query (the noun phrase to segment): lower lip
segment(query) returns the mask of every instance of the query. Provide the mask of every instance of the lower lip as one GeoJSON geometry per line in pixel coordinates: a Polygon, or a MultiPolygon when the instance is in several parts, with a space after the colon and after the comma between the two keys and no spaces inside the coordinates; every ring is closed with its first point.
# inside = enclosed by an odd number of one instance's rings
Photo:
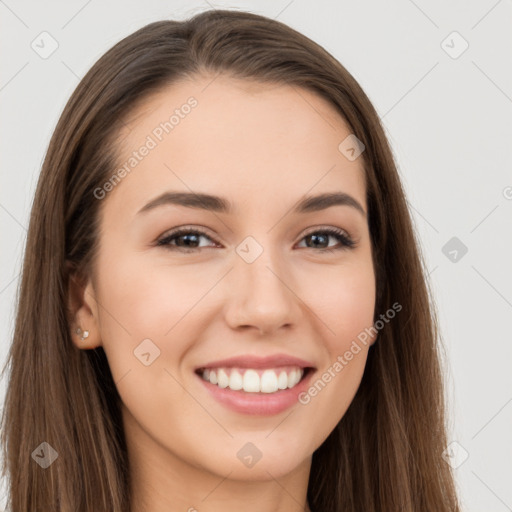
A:
{"type": "Polygon", "coordinates": [[[235,391],[228,388],[222,388],[205,380],[200,376],[196,374],[206,388],[216,400],[231,410],[240,413],[248,415],[259,415],[266,416],[278,414],[286,410],[298,402],[298,396],[307,389],[313,373],[311,368],[306,375],[295,387],[284,390],[280,390],[274,393],[253,393],[245,392],[241,390],[235,391]]]}

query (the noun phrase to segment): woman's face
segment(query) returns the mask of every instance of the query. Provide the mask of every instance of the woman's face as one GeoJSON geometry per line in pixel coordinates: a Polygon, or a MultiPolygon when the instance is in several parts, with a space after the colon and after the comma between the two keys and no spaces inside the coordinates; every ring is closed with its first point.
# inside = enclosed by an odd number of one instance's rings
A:
{"type": "Polygon", "coordinates": [[[375,282],[367,217],[365,181],[362,158],[346,157],[351,130],[328,103],[308,90],[209,76],[176,84],[146,101],[131,114],[121,135],[121,154],[112,179],[96,194],[102,204],[100,244],[93,280],[88,283],[84,297],[91,311],[88,318],[81,309],[80,321],[90,332],[86,347],[103,346],[123,404],[123,420],[130,453],[136,467],[153,467],[156,474],[197,474],[198,470],[218,478],[241,480],[266,480],[301,471],[306,475],[313,454],[344,415],[359,387],[372,338],[355,352],[353,341],[374,322],[375,282]],[[305,199],[323,194],[345,194],[350,200],[315,202],[299,207],[305,199]],[[177,227],[186,232],[172,236],[177,227]],[[202,193],[219,199],[201,198],[202,193]]]}

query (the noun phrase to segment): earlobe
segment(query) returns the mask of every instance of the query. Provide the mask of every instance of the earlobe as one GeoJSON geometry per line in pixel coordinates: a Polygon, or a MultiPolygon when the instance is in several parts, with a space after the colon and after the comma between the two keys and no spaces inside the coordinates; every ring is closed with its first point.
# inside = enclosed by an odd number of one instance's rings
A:
{"type": "Polygon", "coordinates": [[[79,327],[78,326],[75,332],[79,337],[80,335],[80,340],[83,341],[89,336],[89,331],[81,331],[83,330],[79,327]]]}
{"type": "Polygon", "coordinates": [[[90,278],[82,278],[75,272],[70,272],[68,283],[68,325],[73,343],[80,349],[91,349],[101,345],[101,339],[99,331],[98,314],[94,292],[90,278]]]}

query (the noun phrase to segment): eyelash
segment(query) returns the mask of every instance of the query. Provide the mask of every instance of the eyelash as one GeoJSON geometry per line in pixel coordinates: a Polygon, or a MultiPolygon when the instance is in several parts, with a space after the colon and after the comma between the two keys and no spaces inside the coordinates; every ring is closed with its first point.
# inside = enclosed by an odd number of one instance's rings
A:
{"type": "MultiPolygon", "coordinates": [[[[192,234],[198,236],[203,236],[216,243],[208,234],[200,230],[183,227],[166,235],[158,240],[156,245],[163,247],[169,250],[177,251],[185,253],[191,253],[202,249],[201,247],[191,248],[186,248],[174,246],[169,242],[183,235],[192,234]]],[[[336,237],[341,244],[339,247],[331,248],[323,248],[318,250],[319,252],[328,253],[334,253],[340,250],[345,250],[357,247],[355,241],[342,230],[335,228],[321,228],[314,231],[312,231],[304,235],[303,239],[301,241],[308,236],[321,234],[336,237]]],[[[307,247],[306,247],[306,249],[312,249],[307,247]]]]}

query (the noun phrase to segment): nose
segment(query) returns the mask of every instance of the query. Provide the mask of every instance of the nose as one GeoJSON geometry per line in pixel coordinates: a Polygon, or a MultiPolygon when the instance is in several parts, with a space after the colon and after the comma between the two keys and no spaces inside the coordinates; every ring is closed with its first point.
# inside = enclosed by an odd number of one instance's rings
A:
{"type": "Polygon", "coordinates": [[[232,329],[256,329],[262,334],[270,334],[284,327],[292,328],[296,326],[301,314],[301,301],[297,293],[295,284],[289,268],[285,269],[283,263],[278,261],[278,257],[272,254],[270,250],[264,250],[251,264],[236,254],[234,268],[229,274],[229,288],[234,291],[229,294],[230,299],[225,319],[232,329]]]}

